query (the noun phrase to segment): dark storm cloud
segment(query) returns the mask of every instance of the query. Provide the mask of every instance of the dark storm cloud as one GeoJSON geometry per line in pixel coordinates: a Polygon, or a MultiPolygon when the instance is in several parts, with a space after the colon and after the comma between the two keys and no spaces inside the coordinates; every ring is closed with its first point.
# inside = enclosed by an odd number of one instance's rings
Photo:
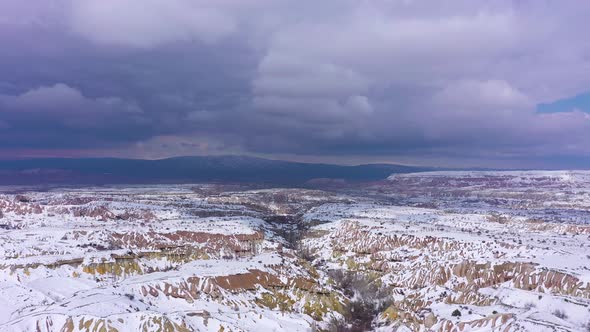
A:
{"type": "Polygon", "coordinates": [[[430,1],[341,1],[199,0],[97,0],[79,1],[65,0],[23,1],[10,0],[0,3],[0,148],[83,149],[90,155],[97,151],[119,155],[161,157],[166,155],[223,152],[338,156],[342,161],[353,155],[392,159],[407,157],[418,162],[437,156],[453,157],[458,165],[463,159],[537,160],[557,154],[581,158],[590,156],[590,116],[584,112],[536,113],[536,105],[590,91],[590,42],[581,32],[589,27],[586,19],[590,6],[582,2],[518,1],[451,1],[437,4],[430,1]]]}
{"type": "Polygon", "coordinates": [[[143,111],[136,103],[123,100],[116,97],[87,98],[77,90],[64,84],[57,84],[53,86],[35,88],[15,96],[9,95],[0,95],[0,106],[3,129],[0,135],[0,146],[7,148],[30,147],[40,147],[44,148],[59,147],[83,147],[88,145],[99,146],[106,144],[115,144],[131,140],[149,137],[150,119],[146,117],[143,111]]]}

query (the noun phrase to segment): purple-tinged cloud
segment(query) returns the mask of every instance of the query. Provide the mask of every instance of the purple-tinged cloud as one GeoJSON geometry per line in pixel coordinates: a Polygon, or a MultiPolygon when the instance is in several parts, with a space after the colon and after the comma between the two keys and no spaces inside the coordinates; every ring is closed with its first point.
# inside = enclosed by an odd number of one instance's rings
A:
{"type": "Polygon", "coordinates": [[[182,154],[219,152],[312,156],[350,160],[411,160],[417,162],[447,159],[448,164],[461,165],[464,159],[483,166],[493,158],[518,166],[529,160],[565,155],[571,158],[590,156],[590,120],[587,113],[576,111],[547,114],[536,112],[536,106],[590,91],[590,41],[583,34],[589,27],[590,5],[583,2],[457,0],[453,2],[332,0],[318,2],[253,0],[116,0],[52,0],[27,2],[7,0],[0,3],[0,73],[0,123],[5,148],[45,149],[86,148],[89,155],[111,151],[118,156],[140,150],[149,157],[182,154]]]}
{"type": "Polygon", "coordinates": [[[20,145],[30,147],[73,146],[83,146],[89,143],[101,145],[115,144],[144,136],[143,130],[151,123],[137,104],[114,97],[86,98],[79,90],[63,84],[57,84],[53,86],[42,86],[22,93],[18,95],[0,95],[0,119],[4,125],[5,129],[0,135],[2,139],[0,146],[14,148],[20,145]],[[131,128],[137,130],[127,133],[122,131],[131,128]]]}

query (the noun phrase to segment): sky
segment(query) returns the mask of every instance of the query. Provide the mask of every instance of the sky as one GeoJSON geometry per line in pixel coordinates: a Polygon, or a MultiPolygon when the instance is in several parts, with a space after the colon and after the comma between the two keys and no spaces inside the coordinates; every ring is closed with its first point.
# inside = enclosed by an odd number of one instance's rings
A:
{"type": "Polygon", "coordinates": [[[457,167],[556,168],[590,168],[590,37],[590,2],[535,0],[322,0],[1,0],[0,5],[0,159],[40,157],[94,157],[107,156],[151,159],[183,155],[242,154],[292,160],[349,164],[378,162],[457,167]]]}

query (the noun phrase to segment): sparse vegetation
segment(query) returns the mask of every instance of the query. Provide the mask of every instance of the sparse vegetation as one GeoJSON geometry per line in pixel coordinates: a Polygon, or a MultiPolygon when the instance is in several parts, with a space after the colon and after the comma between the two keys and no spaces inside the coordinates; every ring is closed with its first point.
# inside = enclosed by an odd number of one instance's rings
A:
{"type": "Polygon", "coordinates": [[[558,309],[554,311],[553,310],[553,315],[558,318],[563,319],[567,319],[568,317],[568,316],[564,310],[558,309]]]}
{"type": "Polygon", "coordinates": [[[536,307],[536,306],[537,305],[532,302],[528,302],[524,304],[524,308],[528,310],[529,310],[536,307]]]}
{"type": "Polygon", "coordinates": [[[315,258],[314,254],[312,252],[309,248],[305,247],[297,251],[300,257],[309,262],[312,262],[315,258]]]}
{"type": "Polygon", "coordinates": [[[393,300],[388,291],[377,283],[376,280],[363,273],[340,270],[331,270],[328,275],[334,280],[337,287],[348,297],[352,299],[345,308],[344,320],[340,321],[331,322],[330,327],[338,332],[346,332],[365,331],[371,328],[372,321],[391,304],[393,300]]]}
{"type": "Polygon", "coordinates": [[[327,329],[328,332],[346,332],[353,331],[349,325],[344,319],[340,319],[332,318],[328,324],[327,329]]]}

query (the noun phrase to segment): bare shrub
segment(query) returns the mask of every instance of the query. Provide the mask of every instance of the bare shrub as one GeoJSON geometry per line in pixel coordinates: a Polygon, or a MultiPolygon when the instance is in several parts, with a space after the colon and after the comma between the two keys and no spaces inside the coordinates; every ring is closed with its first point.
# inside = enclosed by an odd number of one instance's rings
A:
{"type": "Polygon", "coordinates": [[[331,324],[337,332],[353,332],[370,330],[373,320],[383,311],[394,302],[388,290],[382,287],[373,279],[362,273],[339,270],[332,270],[327,273],[335,282],[337,287],[348,297],[353,299],[347,305],[344,315],[344,321],[331,324]]]}
{"type": "Polygon", "coordinates": [[[528,302],[524,304],[524,308],[528,310],[529,310],[536,307],[536,305],[535,304],[531,302],[528,302]]]}
{"type": "Polygon", "coordinates": [[[313,253],[308,247],[304,247],[306,248],[301,248],[298,252],[299,256],[305,260],[309,262],[312,262],[315,258],[314,254],[313,253]]]}
{"type": "Polygon", "coordinates": [[[557,317],[558,318],[563,319],[567,319],[568,317],[569,316],[565,313],[566,312],[560,309],[556,309],[558,310],[553,311],[553,315],[557,317]]]}
{"type": "Polygon", "coordinates": [[[329,332],[347,332],[352,331],[349,325],[344,319],[340,319],[332,318],[328,324],[327,329],[325,329],[329,332]]]}

